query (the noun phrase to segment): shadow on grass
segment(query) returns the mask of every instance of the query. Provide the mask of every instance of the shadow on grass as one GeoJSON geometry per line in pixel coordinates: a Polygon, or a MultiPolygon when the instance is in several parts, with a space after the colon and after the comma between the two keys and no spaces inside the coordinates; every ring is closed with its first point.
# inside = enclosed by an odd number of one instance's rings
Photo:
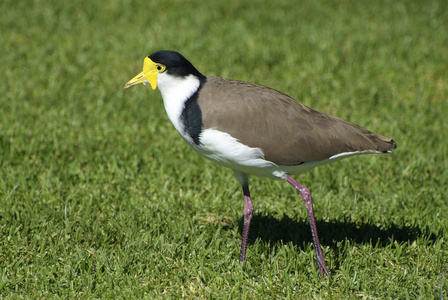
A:
{"type": "MultiPolygon", "coordinates": [[[[392,224],[385,228],[366,223],[355,223],[348,221],[332,221],[326,222],[317,220],[316,223],[320,241],[323,247],[327,246],[333,249],[338,253],[338,243],[345,240],[349,240],[359,244],[370,244],[384,247],[394,242],[412,242],[419,238],[425,239],[432,244],[437,240],[437,236],[427,227],[423,228],[416,226],[412,227],[408,226],[400,226],[392,224]]],[[[300,221],[296,221],[285,215],[281,220],[271,216],[266,216],[254,215],[251,224],[248,243],[252,244],[257,238],[274,245],[279,242],[286,243],[291,242],[301,250],[306,243],[312,243],[312,239],[308,220],[300,221]]],[[[239,230],[242,234],[243,221],[242,217],[239,222],[239,230]]]]}

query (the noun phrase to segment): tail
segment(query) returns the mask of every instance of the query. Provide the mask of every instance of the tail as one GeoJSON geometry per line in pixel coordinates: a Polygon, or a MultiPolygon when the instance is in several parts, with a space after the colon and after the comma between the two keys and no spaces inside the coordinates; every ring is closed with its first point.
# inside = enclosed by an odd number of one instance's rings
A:
{"type": "Polygon", "coordinates": [[[392,150],[396,148],[397,148],[396,142],[392,139],[382,136],[378,135],[374,135],[375,143],[377,146],[377,150],[384,153],[391,153],[392,150]]]}

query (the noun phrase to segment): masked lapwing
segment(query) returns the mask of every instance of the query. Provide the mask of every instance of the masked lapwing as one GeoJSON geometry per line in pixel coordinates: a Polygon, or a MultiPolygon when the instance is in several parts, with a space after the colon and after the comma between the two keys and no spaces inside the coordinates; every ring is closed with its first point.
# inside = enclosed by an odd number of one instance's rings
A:
{"type": "Polygon", "coordinates": [[[329,274],[319,241],[314,217],[312,201],[309,189],[297,182],[291,175],[297,175],[317,166],[334,162],[347,157],[362,154],[372,154],[388,153],[397,146],[394,140],[373,133],[346,121],[314,110],[298,102],[282,92],[257,84],[202,75],[186,58],[177,52],[171,51],[158,51],[144,58],[143,71],[125,84],[123,90],[140,83],[150,84],[153,89],[159,88],[168,117],[187,144],[200,155],[218,164],[232,169],[243,190],[244,200],[242,243],[239,260],[244,263],[250,224],[253,214],[253,206],[249,191],[249,175],[263,176],[286,181],[298,190],[306,206],[320,274],[329,274]]]}

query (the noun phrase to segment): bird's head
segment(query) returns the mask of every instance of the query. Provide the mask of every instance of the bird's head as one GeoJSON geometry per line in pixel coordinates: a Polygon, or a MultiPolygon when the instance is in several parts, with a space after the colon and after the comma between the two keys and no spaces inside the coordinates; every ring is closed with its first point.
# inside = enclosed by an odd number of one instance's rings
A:
{"type": "Polygon", "coordinates": [[[124,90],[140,83],[149,83],[154,90],[156,89],[158,82],[158,77],[162,74],[168,78],[183,78],[192,75],[196,76],[199,78],[204,77],[191,63],[178,52],[164,50],[153,53],[145,58],[143,64],[143,71],[126,83],[123,87],[124,90]]]}

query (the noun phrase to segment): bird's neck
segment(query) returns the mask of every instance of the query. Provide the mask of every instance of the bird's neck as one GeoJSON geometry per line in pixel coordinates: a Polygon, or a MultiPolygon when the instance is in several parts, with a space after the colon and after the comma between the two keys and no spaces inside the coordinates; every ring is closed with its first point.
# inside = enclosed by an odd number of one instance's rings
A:
{"type": "Polygon", "coordinates": [[[167,76],[162,73],[158,77],[158,86],[161,93],[166,111],[169,118],[175,127],[177,131],[181,134],[184,139],[188,139],[181,117],[183,111],[186,103],[200,87],[201,81],[196,75],[189,75],[185,77],[179,77],[167,76]]]}

